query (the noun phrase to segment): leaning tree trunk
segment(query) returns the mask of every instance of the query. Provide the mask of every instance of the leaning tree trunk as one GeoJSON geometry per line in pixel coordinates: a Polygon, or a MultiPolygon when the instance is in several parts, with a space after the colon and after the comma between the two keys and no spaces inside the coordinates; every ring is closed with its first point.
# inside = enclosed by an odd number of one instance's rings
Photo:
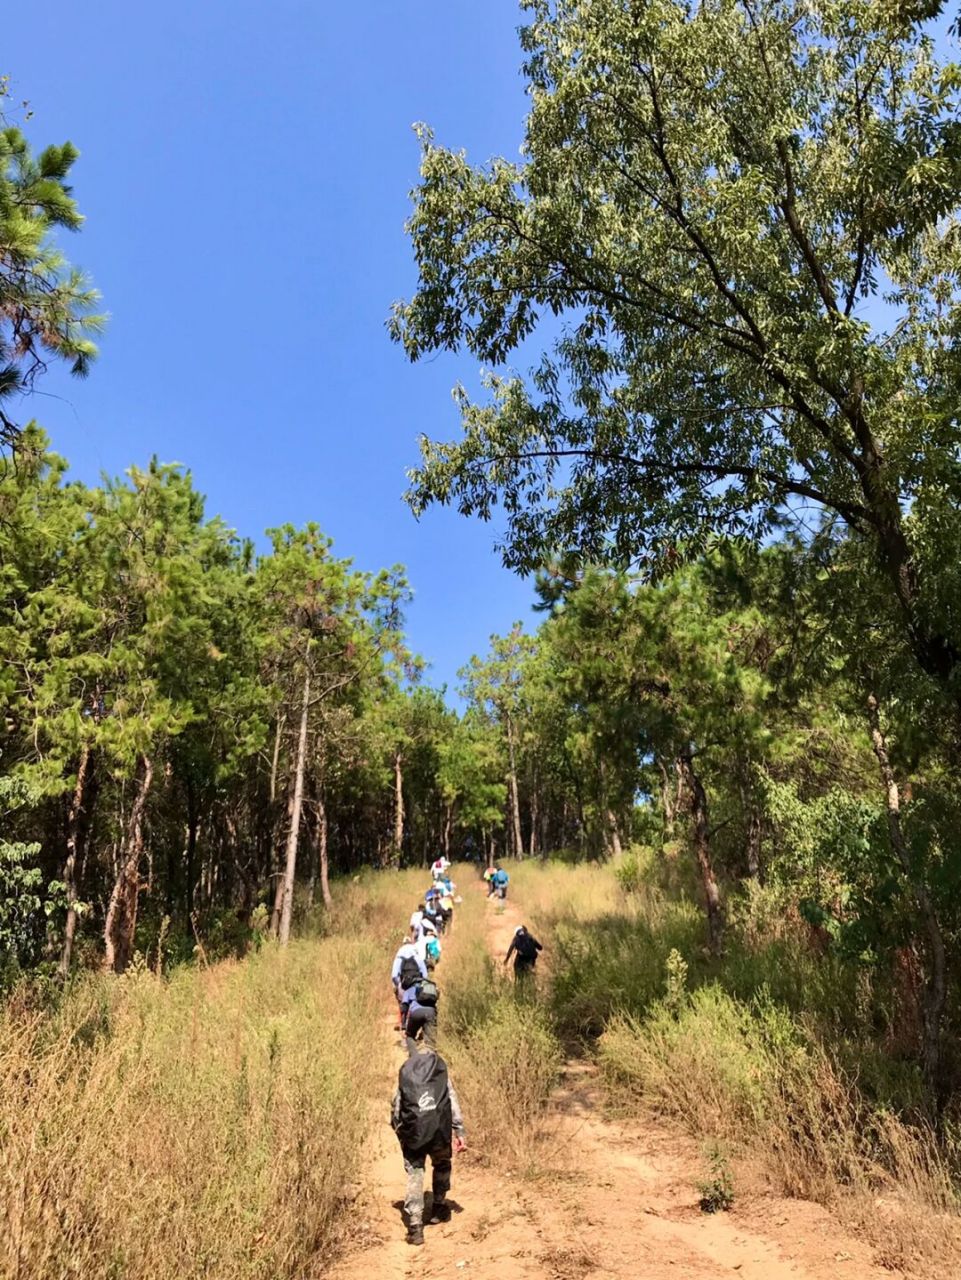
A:
{"type": "Polygon", "coordinates": [[[104,968],[121,974],[128,965],[133,954],[140,890],[140,863],[143,851],[143,817],[147,798],[153,778],[153,762],[144,754],[139,782],[129,818],[117,876],[110,898],[104,928],[104,968]]]}
{"type": "Polygon", "coordinates": [[[290,824],[287,837],[282,900],[278,937],[281,945],[286,946],[289,942],[291,928],[296,865],[302,810],[307,746],[310,686],[310,668],[305,672],[302,707],[297,750],[290,824]]]}
{"type": "Polygon", "coordinates": [[[720,954],[724,925],[720,897],[711,854],[707,797],[701,780],[694,768],[693,757],[690,753],[684,753],[677,758],[688,796],[693,829],[694,848],[700,873],[705,902],[710,951],[715,955],[720,954]]]}
{"type": "Polygon", "coordinates": [[[394,771],[394,819],[393,842],[393,862],[396,867],[400,868],[404,834],[405,813],[403,791],[403,757],[399,750],[394,753],[393,763],[394,771]]]}
{"type": "Polygon", "coordinates": [[[946,1002],[946,955],[943,935],[935,908],[925,884],[913,867],[901,824],[899,788],[891,765],[885,737],[880,726],[878,699],[871,693],[867,701],[871,738],[885,791],[888,828],[892,848],[911,888],[916,908],[925,932],[927,969],[922,1004],[923,1036],[923,1068],[927,1083],[938,1106],[943,1102],[944,1086],[942,1064],[942,1025],[946,1002]]]}
{"type": "Polygon", "coordinates": [[[509,756],[509,781],[511,832],[514,856],[520,859],[523,855],[523,846],[518,783],[517,778],[513,724],[511,719],[508,715],[506,722],[509,756]]]}
{"type": "Polygon", "coordinates": [[[78,765],[77,777],[68,815],[67,834],[67,849],[63,878],[68,904],[59,969],[60,976],[65,979],[69,973],[78,919],[78,907],[81,854],[81,834],[86,786],[91,762],[91,751],[88,743],[83,744],[78,765]]]}

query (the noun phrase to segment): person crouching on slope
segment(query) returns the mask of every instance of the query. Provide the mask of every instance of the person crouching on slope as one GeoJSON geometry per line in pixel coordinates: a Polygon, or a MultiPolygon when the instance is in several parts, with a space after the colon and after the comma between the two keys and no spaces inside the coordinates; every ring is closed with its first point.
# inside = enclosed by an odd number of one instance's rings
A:
{"type": "Polygon", "coordinates": [[[405,1030],[407,1010],[413,998],[416,986],[428,976],[427,965],[419,955],[416,944],[407,936],[395,955],[391,973],[391,978],[399,1008],[399,1018],[396,1030],[405,1030]]]}
{"type": "Polygon", "coordinates": [[[407,1181],[404,1205],[407,1217],[407,1242],[412,1245],[424,1245],[424,1181],[426,1161],[429,1156],[432,1164],[432,1222],[449,1222],[451,1211],[446,1198],[450,1188],[452,1153],[466,1150],[464,1127],[457,1097],[449,1080],[446,1063],[434,1050],[413,1054],[401,1067],[392,1105],[391,1123],[401,1145],[407,1181]]]}
{"type": "Polygon", "coordinates": [[[517,927],[504,961],[505,966],[514,955],[514,972],[515,980],[525,979],[533,974],[539,952],[543,950],[542,945],[529,932],[524,925],[517,927]]]}

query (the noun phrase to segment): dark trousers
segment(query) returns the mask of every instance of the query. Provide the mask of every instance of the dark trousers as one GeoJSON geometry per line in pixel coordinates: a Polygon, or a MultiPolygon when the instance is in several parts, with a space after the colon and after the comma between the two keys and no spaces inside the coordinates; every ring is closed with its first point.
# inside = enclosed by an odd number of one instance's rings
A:
{"type": "Polygon", "coordinates": [[[409,1055],[417,1052],[417,1040],[420,1035],[425,1044],[434,1048],[436,1044],[437,1008],[418,1005],[416,1009],[410,1010],[407,1015],[406,1024],[406,1042],[409,1055]]]}
{"type": "Polygon", "coordinates": [[[422,1225],[424,1212],[424,1183],[426,1159],[430,1157],[432,1165],[432,1186],[433,1202],[435,1206],[444,1202],[450,1188],[452,1155],[451,1138],[449,1134],[446,1140],[439,1138],[428,1147],[417,1150],[402,1148],[404,1164],[407,1180],[404,1206],[407,1214],[409,1225],[422,1225]]]}

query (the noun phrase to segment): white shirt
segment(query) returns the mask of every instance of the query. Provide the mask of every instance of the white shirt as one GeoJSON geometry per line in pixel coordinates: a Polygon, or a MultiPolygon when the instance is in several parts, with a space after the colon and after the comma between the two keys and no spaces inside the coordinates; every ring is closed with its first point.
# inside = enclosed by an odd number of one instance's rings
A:
{"type": "Polygon", "coordinates": [[[422,936],[423,930],[422,926],[424,917],[423,912],[417,910],[411,915],[410,922],[410,928],[413,932],[415,937],[415,941],[419,940],[422,936]]]}

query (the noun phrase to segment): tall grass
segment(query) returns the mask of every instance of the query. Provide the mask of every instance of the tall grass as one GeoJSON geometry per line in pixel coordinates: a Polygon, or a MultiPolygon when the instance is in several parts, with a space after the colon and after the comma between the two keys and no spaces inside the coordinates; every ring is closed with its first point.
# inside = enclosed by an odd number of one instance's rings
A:
{"type": "Polygon", "coordinates": [[[440,1017],[440,1048],[447,1060],[475,1149],[486,1160],[529,1174],[540,1172],[549,1135],[545,1127],[545,1108],[562,1063],[562,1052],[549,1012],[532,988],[518,989],[505,977],[503,967],[492,962],[485,937],[486,912],[490,909],[482,894],[469,888],[457,912],[456,928],[438,972],[442,993],[440,1017]]]}
{"type": "Polygon", "coordinates": [[[949,1127],[937,1140],[922,1119],[917,1065],[889,1050],[897,1009],[895,992],[883,974],[867,972],[813,946],[809,930],[770,892],[755,890],[734,904],[725,955],[718,961],[705,952],[703,919],[682,872],[642,851],[618,877],[616,867],[525,864],[512,875],[512,886],[548,949],[555,1023],[567,1037],[581,1037],[598,1058],[611,1103],[629,1114],[668,1114],[706,1144],[720,1139],[781,1193],[815,1199],[837,1208],[874,1242],[883,1261],[934,1276],[961,1274],[961,1225],[958,1190],[961,1150],[949,1127]]]}
{"type": "Polygon", "coordinates": [[[404,931],[414,879],[403,877],[366,878],[340,890],[324,937],[294,942],[284,953],[269,945],[242,962],[224,962],[208,970],[180,969],[164,980],[140,968],[121,979],[93,978],[81,983],[52,1015],[8,1006],[0,1015],[0,1266],[4,1280],[52,1280],[94,1276],[121,1280],[167,1280],[171,1277],[264,1280],[316,1274],[336,1247],[370,1120],[368,1103],[390,1070],[387,1039],[374,1031],[389,1008],[390,946],[404,931]]]}

